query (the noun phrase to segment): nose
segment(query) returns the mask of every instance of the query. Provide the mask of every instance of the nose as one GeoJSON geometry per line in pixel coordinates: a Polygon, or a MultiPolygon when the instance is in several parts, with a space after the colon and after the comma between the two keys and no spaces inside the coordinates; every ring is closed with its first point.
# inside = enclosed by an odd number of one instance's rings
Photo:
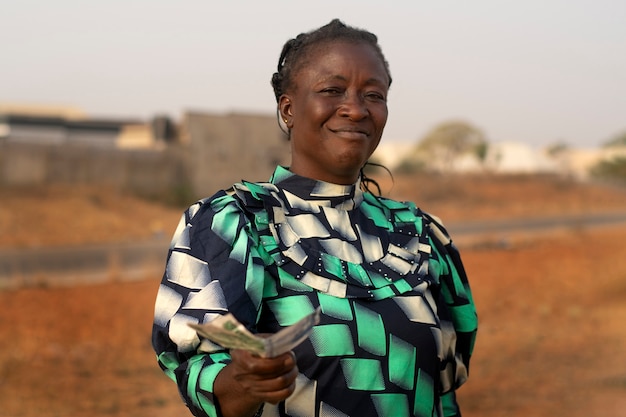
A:
{"type": "Polygon", "coordinates": [[[338,110],[338,115],[342,117],[346,117],[354,121],[360,120],[367,117],[369,115],[369,111],[363,98],[356,94],[350,94],[345,97],[338,110]]]}

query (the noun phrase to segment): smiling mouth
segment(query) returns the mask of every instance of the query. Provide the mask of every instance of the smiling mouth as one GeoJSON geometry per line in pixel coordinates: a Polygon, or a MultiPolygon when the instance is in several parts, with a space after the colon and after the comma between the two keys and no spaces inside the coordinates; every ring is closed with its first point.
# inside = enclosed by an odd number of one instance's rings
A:
{"type": "Polygon", "coordinates": [[[339,129],[330,129],[337,136],[349,139],[360,139],[369,137],[369,133],[363,130],[351,128],[343,128],[339,129]]]}

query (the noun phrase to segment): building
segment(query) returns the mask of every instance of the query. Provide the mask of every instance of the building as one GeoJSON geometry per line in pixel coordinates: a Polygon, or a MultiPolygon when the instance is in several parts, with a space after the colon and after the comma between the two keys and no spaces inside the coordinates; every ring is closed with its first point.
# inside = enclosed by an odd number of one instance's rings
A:
{"type": "Polygon", "coordinates": [[[254,181],[267,181],[277,164],[289,164],[290,147],[285,133],[280,130],[274,115],[236,113],[218,114],[194,111],[185,113],[180,124],[180,141],[183,147],[187,149],[189,171],[189,175],[193,190],[196,195],[207,196],[222,188],[227,188],[233,183],[243,180],[254,181]]]}
{"type": "Polygon", "coordinates": [[[496,142],[489,145],[484,164],[490,172],[506,174],[553,173],[558,172],[558,165],[554,159],[549,157],[544,151],[535,149],[529,145],[519,142],[496,142]]]}
{"type": "Polygon", "coordinates": [[[285,133],[281,131],[274,115],[233,113],[229,114],[214,114],[195,111],[184,113],[178,124],[166,116],[158,116],[147,122],[135,119],[115,119],[89,118],[78,112],[59,109],[17,109],[0,106],[0,185],[31,185],[53,183],[93,183],[110,185],[120,188],[128,188],[151,195],[184,193],[188,198],[207,196],[240,180],[263,181],[268,179],[277,164],[288,164],[290,147],[285,133]]]}

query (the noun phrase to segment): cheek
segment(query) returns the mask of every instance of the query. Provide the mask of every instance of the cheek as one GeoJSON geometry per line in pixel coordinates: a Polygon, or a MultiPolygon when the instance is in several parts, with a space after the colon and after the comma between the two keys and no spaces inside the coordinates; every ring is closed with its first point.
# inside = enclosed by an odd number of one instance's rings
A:
{"type": "Polygon", "coordinates": [[[372,142],[369,149],[369,155],[367,156],[368,160],[374,152],[378,146],[380,142],[380,135],[377,140],[373,141],[372,142]]]}
{"type": "Polygon", "coordinates": [[[310,106],[309,111],[310,118],[311,122],[317,124],[321,124],[330,118],[331,118],[334,113],[334,107],[328,103],[318,101],[310,106]]]}
{"type": "Polygon", "coordinates": [[[388,116],[388,110],[386,104],[376,111],[374,117],[378,128],[381,132],[383,130],[386,124],[388,116]]]}
{"type": "Polygon", "coordinates": [[[298,130],[300,134],[314,134],[324,122],[327,118],[327,111],[324,106],[316,103],[308,103],[307,107],[300,107],[297,113],[294,113],[293,123],[293,127],[298,130]]]}

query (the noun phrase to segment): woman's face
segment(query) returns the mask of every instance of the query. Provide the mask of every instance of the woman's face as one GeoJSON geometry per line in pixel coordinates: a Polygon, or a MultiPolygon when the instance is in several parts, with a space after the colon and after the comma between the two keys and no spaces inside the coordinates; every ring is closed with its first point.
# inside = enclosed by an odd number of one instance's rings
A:
{"type": "Polygon", "coordinates": [[[353,184],[358,177],[360,169],[375,150],[381,138],[388,114],[386,102],[389,80],[383,61],[372,46],[365,43],[352,43],[344,41],[337,41],[317,46],[310,53],[305,64],[293,75],[292,88],[279,98],[279,110],[290,131],[292,154],[291,171],[302,176],[338,184],[353,184]]]}

